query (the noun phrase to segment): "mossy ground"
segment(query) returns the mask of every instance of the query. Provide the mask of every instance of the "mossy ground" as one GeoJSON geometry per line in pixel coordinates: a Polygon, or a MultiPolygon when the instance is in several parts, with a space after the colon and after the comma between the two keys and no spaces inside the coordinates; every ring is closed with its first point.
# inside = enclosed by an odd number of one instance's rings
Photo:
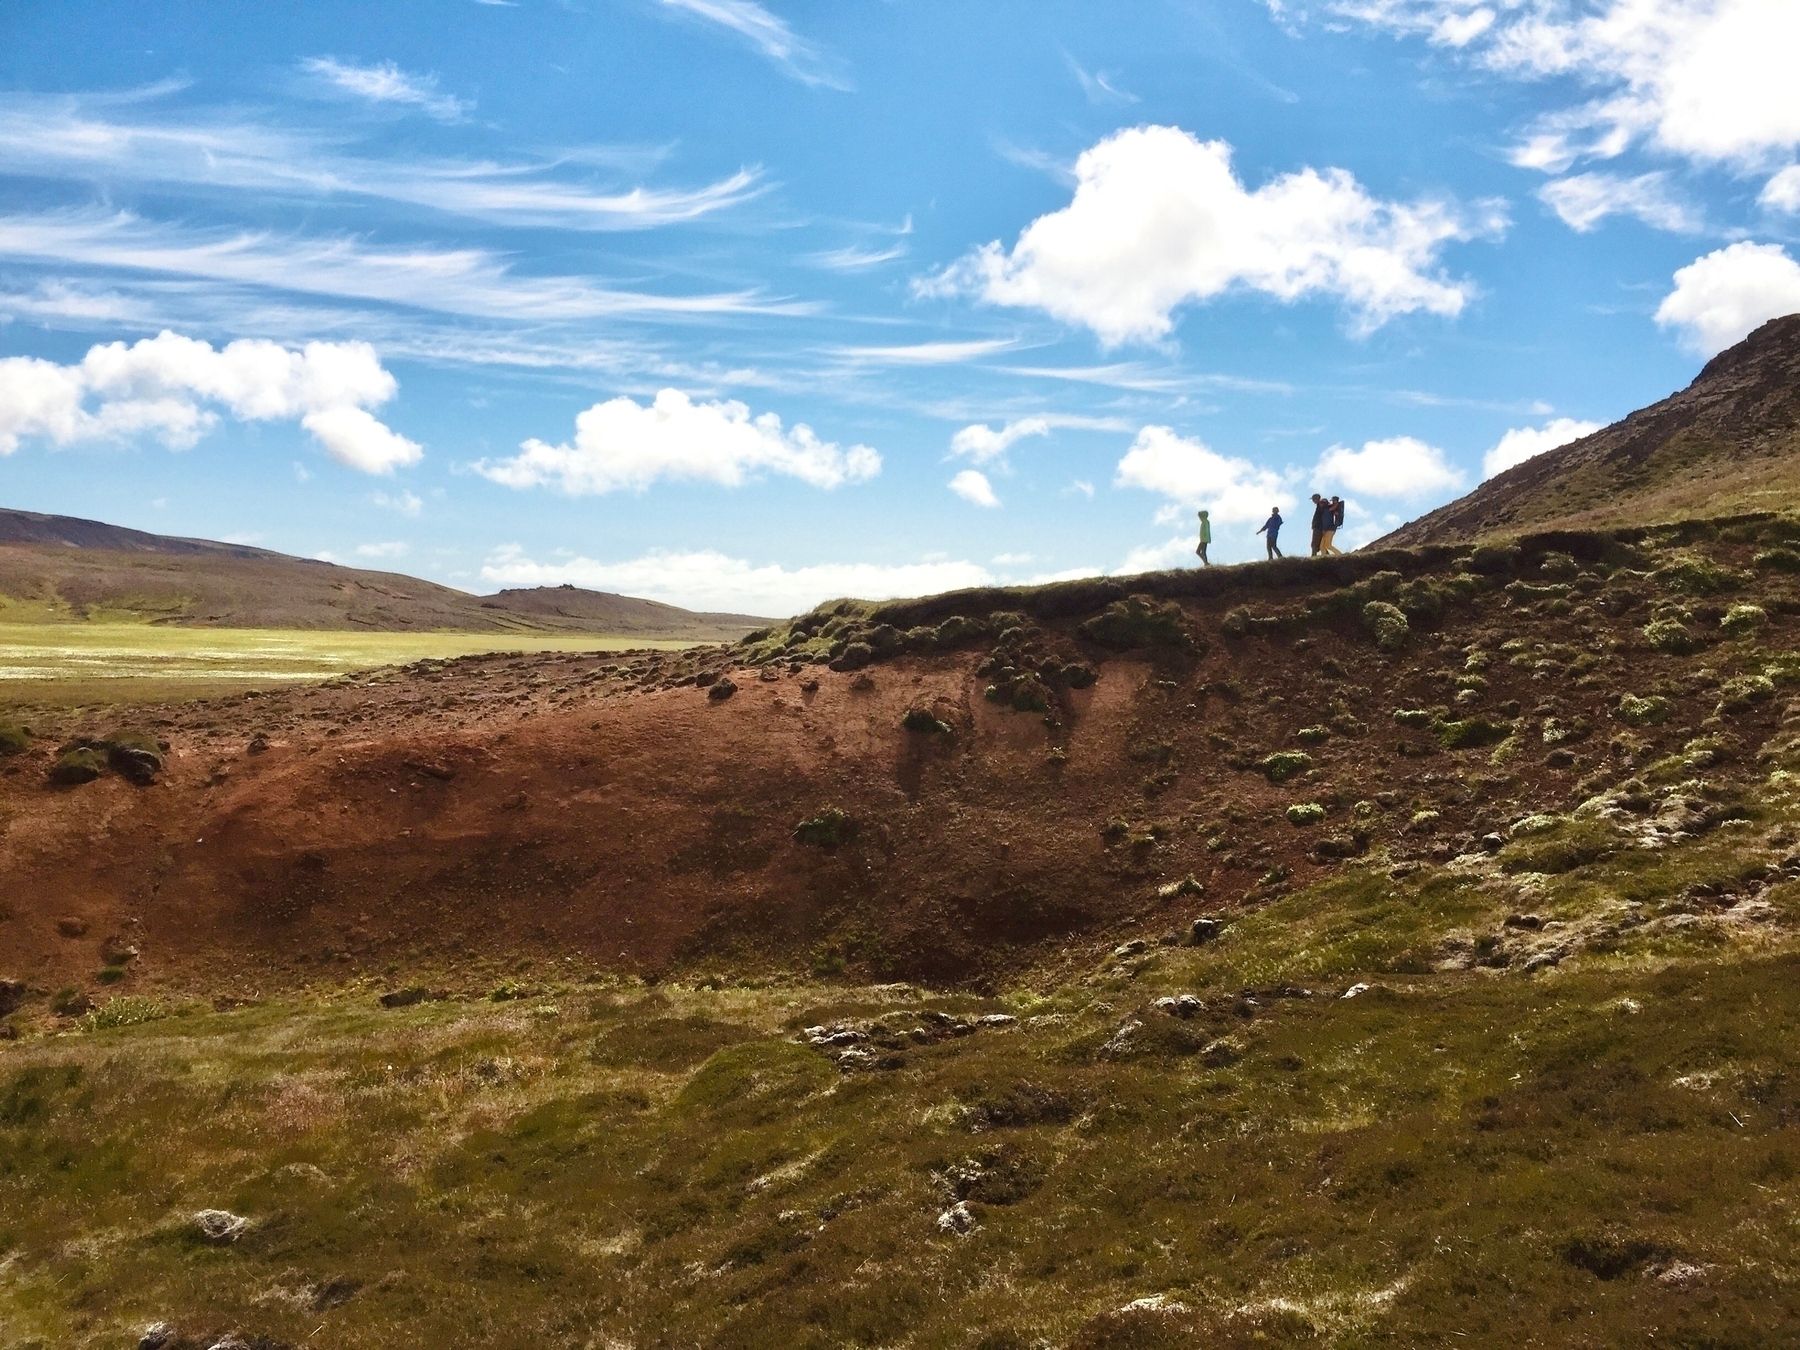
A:
{"type": "Polygon", "coordinates": [[[1696,933],[1626,929],[1544,972],[1445,966],[1456,935],[1497,931],[1525,898],[1572,932],[1623,897],[1747,886],[1781,845],[1783,809],[1734,833],[1655,850],[1629,845],[1533,880],[1509,870],[1524,843],[1564,837],[1567,826],[1542,828],[1498,859],[1393,876],[1368,863],[1239,918],[1207,946],[1155,946],[1043,987],[1017,986],[988,998],[812,983],[556,983],[382,1011],[365,984],[223,1012],[141,1001],[0,1050],[0,1340],[18,1347],[115,1346],[149,1320],[297,1345],[988,1346],[1013,1345],[1776,1345],[1800,1320],[1800,1073],[1800,881],[1769,885],[1765,921],[1696,933]],[[842,1068],[803,1028],[887,1021],[922,1025],[939,1013],[975,1025],[970,1033],[906,1044],[880,1067],[842,1068]],[[189,1236],[190,1213],[222,1206],[253,1221],[237,1243],[214,1248],[189,1236]],[[974,1231],[944,1232],[937,1220],[959,1195],[968,1197],[974,1231]],[[1174,992],[1197,995],[1200,1011],[1180,1020],[1152,1006],[1174,992]]]}

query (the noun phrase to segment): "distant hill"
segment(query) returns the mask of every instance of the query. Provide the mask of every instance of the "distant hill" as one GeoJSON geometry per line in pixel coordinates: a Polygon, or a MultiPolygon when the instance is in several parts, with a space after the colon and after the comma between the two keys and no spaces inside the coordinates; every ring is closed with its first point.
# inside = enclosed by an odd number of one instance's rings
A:
{"type": "Polygon", "coordinates": [[[765,622],[750,615],[698,614],[658,602],[567,587],[511,590],[483,597],[405,575],[351,568],[243,545],[167,536],[71,517],[0,509],[0,621],[109,619],[143,620],[180,626],[400,631],[561,632],[701,641],[732,641],[765,622]]]}
{"type": "Polygon", "coordinates": [[[1406,525],[1377,542],[1380,547],[1453,542],[1553,528],[1587,528],[1669,522],[1687,518],[1786,508],[1800,503],[1800,313],[1771,321],[1708,363],[1689,387],[1581,440],[1537,456],[1486,481],[1469,494],[1406,525]]]}

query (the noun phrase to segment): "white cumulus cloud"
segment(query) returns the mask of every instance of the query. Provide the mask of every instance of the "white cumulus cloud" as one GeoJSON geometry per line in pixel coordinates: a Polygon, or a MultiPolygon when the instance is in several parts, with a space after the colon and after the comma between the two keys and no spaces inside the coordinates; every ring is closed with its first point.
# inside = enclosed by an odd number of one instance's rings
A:
{"type": "Polygon", "coordinates": [[[950,491],[972,504],[986,508],[998,508],[1001,504],[985,474],[976,469],[966,469],[954,475],[948,484],[950,491]]]}
{"type": "Polygon", "coordinates": [[[1462,477],[1448,462],[1443,451],[1414,437],[1401,436],[1368,441],[1359,450],[1336,444],[1323,453],[1316,468],[1317,476],[1327,483],[1373,497],[1413,498],[1447,492],[1460,486],[1462,477]]]}
{"type": "Polygon", "coordinates": [[[356,556],[371,559],[396,559],[405,556],[410,550],[409,545],[402,541],[384,541],[361,544],[355,547],[356,556]]]}
{"type": "Polygon", "coordinates": [[[1208,509],[1214,522],[1262,520],[1272,505],[1292,499],[1283,477],[1243,459],[1220,454],[1198,440],[1181,437],[1172,428],[1155,425],[1143,427],[1116,467],[1115,486],[1145,489],[1181,506],[1208,509]]]}
{"type": "Polygon", "coordinates": [[[1486,454],[1483,461],[1483,477],[1489,478],[1540,454],[1567,444],[1601,429],[1601,423],[1564,417],[1555,419],[1540,427],[1523,427],[1508,430],[1486,454]]]}
{"type": "Polygon", "coordinates": [[[682,390],[663,389],[649,405],[622,396],[592,406],[577,415],[574,440],[556,445],[532,438],[510,459],[479,461],[473,468],[491,480],[513,488],[553,486],[570,495],[598,494],[624,489],[643,490],[659,480],[694,481],[736,487],[763,473],[776,473],[827,489],[868,480],[880,473],[881,456],[866,444],[847,447],[821,440],[805,423],[786,428],[775,413],[753,414],[744,403],[728,400],[696,402],[682,390]]]}
{"type": "Polygon", "coordinates": [[[1800,82],[1794,78],[1793,54],[1800,49],[1800,6],[1788,0],[1502,0],[1330,0],[1304,7],[1266,0],[1279,14],[1303,7],[1459,48],[1477,65],[1508,78],[1544,81],[1550,98],[1571,91],[1528,126],[1513,155],[1516,163],[1557,173],[1582,158],[1611,159],[1637,144],[1694,162],[1757,165],[1800,147],[1800,82]]]}
{"type": "Polygon", "coordinates": [[[1606,217],[1618,215],[1633,217],[1655,228],[1678,233],[1696,232],[1703,227],[1698,211],[1671,187],[1666,173],[1658,171],[1629,177],[1596,171],[1557,179],[1540,188],[1539,196],[1565,224],[1582,233],[1593,231],[1606,217]]]}
{"type": "Polygon", "coordinates": [[[991,584],[995,577],[986,567],[969,561],[947,560],[896,564],[829,563],[794,566],[755,563],[713,551],[655,552],[629,560],[609,562],[579,556],[548,562],[535,561],[516,545],[495,550],[481,569],[482,580],[494,586],[548,586],[564,584],[652,599],[697,610],[783,616],[801,612],[823,601],[846,596],[869,599],[925,595],[991,584]]]}
{"type": "Polygon", "coordinates": [[[1700,355],[1710,356],[1740,340],[1766,320],[1800,311],[1800,265],[1779,245],[1740,241],[1703,256],[1674,273],[1674,287],[1656,310],[1656,323],[1677,330],[1686,345],[1700,355]]]}
{"type": "Polygon", "coordinates": [[[1438,262],[1446,244],[1500,231],[1505,221],[1493,204],[1472,215],[1446,200],[1386,201],[1371,196],[1347,170],[1304,168],[1251,190],[1236,176],[1225,141],[1203,141],[1175,126],[1141,126],[1116,133],[1082,153],[1075,166],[1076,188],[1070,204],[1030,223],[1009,250],[997,241],[984,246],[915,286],[924,295],[970,294],[995,305],[1034,308],[1091,329],[1107,344],[1165,337],[1178,307],[1238,291],[1253,291],[1287,302],[1316,297],[1334,298],[1349,310],[1355,330],[1365,334],[1399,315],[1422,311],[1447,316],[1459,313],[1472,295],[1470,283],[1444,276],[1438,262]]]}
{"type": "Polygon", "coordinates": [[[295,348],[263,339],[241,339],[219,347],[165,330],[154,338],[94,345],[78,363],[63,365],[31,357],[0,358],[0,454],[11,454],[28,438],[58,446],[147,435],[174,449],[190,446],[217,424],[221,412],[242,421],[297,420],[335,460],[367,473],[386,473],[422,458],[421,446],[392,431],[366,410],[390,400],[398,385],[366,342],[311,342],[295,348]]]}
{"type": "Polygon", "coordinates": [[[1003,458],[1013,445],[1025,438],[1047,435],[1051,429],[1049,419],[1042,417],[1029,417],[1008,422],[997,428],[979,423],[964,427],[952,436],[951,455],[970,458],[978,464],[986,464],[1003,458]]]}
{"type": "Polygon", "coordinates": [[[1783,212],[1800,214],[1800,163],[1783,169],[1772,176],[1765,185],[1759,196],[1759,203],[1769,209],[1783,212]]]}

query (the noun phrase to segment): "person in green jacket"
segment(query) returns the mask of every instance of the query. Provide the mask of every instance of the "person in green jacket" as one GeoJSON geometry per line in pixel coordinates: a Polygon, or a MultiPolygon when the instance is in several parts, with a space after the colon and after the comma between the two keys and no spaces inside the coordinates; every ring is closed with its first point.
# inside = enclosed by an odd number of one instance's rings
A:
{"type": "Polygon", "coordinates": [[[1199,525],[1199,536],[1196,552],[1203,565],[1210,566],[1208,555],[1208,549],[1212,536],[1209,514],[1205,509],[1198,511],[1199,525]]]}

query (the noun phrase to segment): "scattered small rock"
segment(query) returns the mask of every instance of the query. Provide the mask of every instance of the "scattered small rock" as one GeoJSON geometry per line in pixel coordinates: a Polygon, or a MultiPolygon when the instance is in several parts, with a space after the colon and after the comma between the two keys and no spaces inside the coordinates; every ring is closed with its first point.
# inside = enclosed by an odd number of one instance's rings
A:
{"type": "Polygon", "coordinates": [[[1193,921],[1190,931],[1190,941],[1192,945],[1204,945],[1217,939],[1222,933],[1226,925],[1223,921],[1213,918],[1198,918],[1193,921]]]}
{"type": "Polygon", "coordinates": [[[724,677],[711,684],[708,689],[708,698],[713,701],[723,701],[733,696],[738,690],[738,685],[730,677],[724,677]]]}
{"type": "Polygon", "coordinates": [[[1356,998],[1370,991],[1371,987],[1368,983],[1358,982],[1349,987],[1339,998],[1347,1000],[1356,998]]]}
{"type": "Polygon", "coordinates": [[[170,1322],[158,1321],[145,1327],[137,1344],[137,1350],[164,1350],[172,1344],[176,1335],[176,1329],[170,1322]]]}
{"type": "Polygon", "coordinates": [[[1172,1299],[1167,1294],[1155,1294],[1133,1300],[1122,1307],[1119,1312],[1127,1314],[1158,1313],[1179,1314],[1187,1311],[1186,1305],[1172,1299]]]}
{"type": "Polygon", "coordinates": [[[27,986],[20,980],[8,978],[0,978],[0,1016],[8,1015],[22,1005],[27,993],[27,986]]]}
{"type": "Polygon", "coordinates": [[[433,997],[430,991],[422,987],[415,986],[391,991],[381,994],[378,1000],[380,1006],[391,1009],[416,1005],[433,997]]]}
{"type": "Polygon", "coordinates": [[[1205,1003],[1194,994],[1184,994],[1156,999],[1153,1006],[1171,1016],[1186,1019],[1199,1015],[1205,1010],[1205,1003]]]}
{"type": "Polygon", "coordinates": [[[1112,956],[1117,959],[1122,959],[1141,954],[1146,951],[1148,945],[1144,940],[1134,939],[1118,945],[1112,952],[1112,956]]]}
{"type": "Polygon", "coordinates": [[[979,1225],[975,1215],[966,1201],[958,1201],[938,1215],[937,1225],[940,1232],[962,1235],[972,1231],[979,1225]]]}
{"type": "Polygon", "coordinates": [[[247,745],[246,752],[251,755],[259,755],[268,751],[272,745],[269,739],[263,732],[257,732],[251,738],[247,745]]]}
{"type": "Polygon", "coordinates": [[[235,1242],[250,1225],[247,1218],[222,1209],[205,1209],[195,1213],[191,1218],[199,1235],[204,1241],[214,1245],[227,1245],[235,1242]]]}

